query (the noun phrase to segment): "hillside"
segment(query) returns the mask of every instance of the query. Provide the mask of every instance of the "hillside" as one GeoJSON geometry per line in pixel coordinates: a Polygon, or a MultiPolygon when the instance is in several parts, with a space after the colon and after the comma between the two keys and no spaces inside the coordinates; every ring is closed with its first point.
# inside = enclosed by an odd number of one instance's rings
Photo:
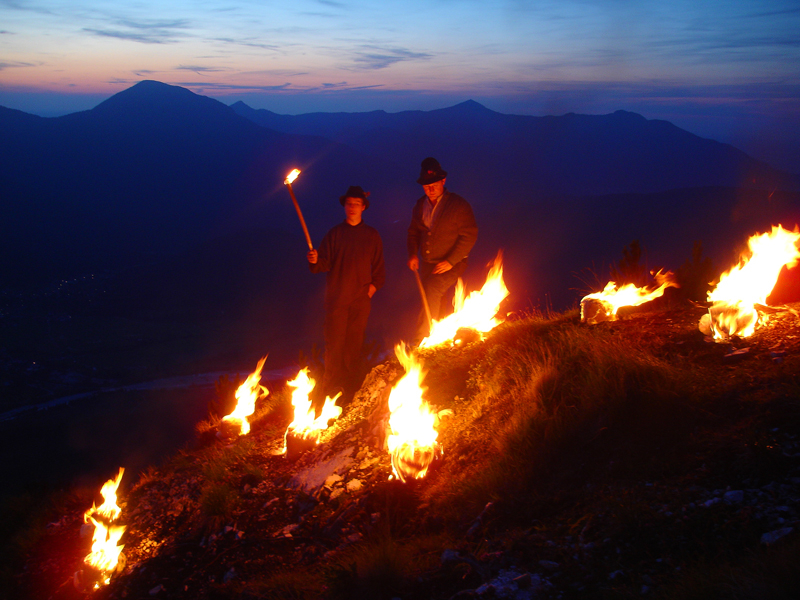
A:
{"type": "Polygon", "coordinates": [[[18,593],[27,598],[473,598],[657,597],[662,598],[789,598],[798,585],[800,497],[800,379],[800,304],[786,305],[751,338],[724,345],[706,341],[696,328],[703,309],[673,304],[666,298],[595,326],[581,325],[575,312],[549,317],[522,315],[496,329],[485,341],[423,352],[428,400],[437,411],[450,409],[453,416],[440,416],[441,455],[425,478],[403,484],[393,479],[384,441],[387,391],[403,371],[395,359],[376,365],[343,416],[324,432],[319,446],[294,460],[278,455],[290,417],[288,389],[277,386],[259,406],[249,435],[225,444],[215,436],[214,421],[203,422],[196,443],[140,475],[126,473],[120,492],[127,564],[106,588],[85,596],[74,589],[73,576],[90,543],[79,535],[83,516],[101,485],[62,497],[13,571],[18,593]]]}

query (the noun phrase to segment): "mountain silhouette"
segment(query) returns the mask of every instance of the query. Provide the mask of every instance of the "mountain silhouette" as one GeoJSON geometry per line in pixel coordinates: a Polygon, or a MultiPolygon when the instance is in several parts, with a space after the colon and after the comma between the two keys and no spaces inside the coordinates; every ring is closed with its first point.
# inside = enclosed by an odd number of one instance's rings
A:
{"type": "Polygon", "coordinates": [[[393,343],[413,321],[419,300],[405,261],[405,238],[411,207],[422,191],[416,183],[421,159],[435,155],[449,173],[447,186],[472,203],[481,230],[467,276],[473,286],[485,276],[484,264],[505,247],[509,287],[522,306],[546,303],[561,309],[577,299],[575,272],[592,267],[602,280],[607,267],[634,238],[640,240],[649,260],[676,269],[690,254],[693,240],[703,239],[708,253],[723,266],[743,236],[780,219],[791,228],[800,186],[796,176],[771,168],[729,145],[698,137],[671,124],[623,111],[605,115],[519,116],[494,112],[471,100],[445,109],[422,111],[282,115],[238,103],[230,106],[179,87],[145,80],[88,110],[56,118],[43,118],[0,107],[0,193],[5,214],[0,224],[1,276],[5,290],[40,290],[58,280],[96,272],[103,273],[108,285],[103,312],[163,319],[250,318],[280,339],[319,337],[321,317],[312,311],[321,296],[324,278],[310,275],[305,259],[306,245],[283,180],[292,167],[303,170],[294,187],[315,244],[344,216],[337,198],[352,184],[372,191],[370,208],[363,217],[383,236],[389,278],[376,299],[370,331],[393,343]]]}
{"type": "Polygon", "coordinates": [[[449,108],[426,112],[412,111],[390,114],[380,111],[346,114],[278,115],[269,111],[251,109],[240,101],[231,106],[236,112],[267,128],[288,133],[312,133],[374,153],[391,152],[397,156],[444,155],[457,172],[473,174],[469,186],[480,186],[481,179],[510,180],[509,190],[522,186],[542,193],[575,195],[656,192],[685,187],[722,186],[798,189],[798,179],[755,160],[730,145],[698,137],[665,121],[649,120],[635,113],[620,111],[607,115],[580,115],[572,113],[558,117],[537,117],[500,114],[471,100],[449,108]]]}

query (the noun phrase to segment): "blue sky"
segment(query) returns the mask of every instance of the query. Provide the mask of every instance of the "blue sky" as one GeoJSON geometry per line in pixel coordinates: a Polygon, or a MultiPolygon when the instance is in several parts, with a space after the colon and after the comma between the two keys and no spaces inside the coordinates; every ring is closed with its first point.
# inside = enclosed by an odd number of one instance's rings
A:
{"type": "Polygon", "coordinates": [[[402,4],[370,1],[302,0],[291,2],[229,0],[161,1],[142,0],[121,5],[116,1],[0,0],[0,104],[47,117],[87,109],[144,78],[180,85],[229,104],[241,99],[253,107],[285,112],[437,109],[471,98],[501,112],[538,115],[574,112],[601,114],[624,108],[651,118],[664,118],[696,133],[740,144],[769,144],[798,152],[800,161],[800,0],[584,0],[536,1],[408,0],[402,4]]]}

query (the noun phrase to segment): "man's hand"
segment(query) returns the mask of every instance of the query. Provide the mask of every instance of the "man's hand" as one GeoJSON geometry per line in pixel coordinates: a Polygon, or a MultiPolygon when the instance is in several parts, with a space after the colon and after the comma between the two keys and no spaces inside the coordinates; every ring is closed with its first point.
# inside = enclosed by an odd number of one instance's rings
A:
{"type": "Polygon", "coordinates": [[[307,259],[310,264],[316,264],[318,260],[318,251],[315,249],[311,249],[307,254],[307,259]]]}
{"type": "Polygon", "coordinates": [[[448,261],[444,260],[436,264],[433,270],[433,274],[440,274],[448,271],[454,267],[448,261]]]}
{"type": "Polygon", "coordinates": [[[368,290],[368,295],[371,299],[377,290],[377,288],[372,284],[370,284],[368,290]]]}
{"type": "Polygon", "coordinates": [[[418,271],[419,267],[419,261],[418,257],[415,256],[408,259],[408,266],[410,270],[414,271],[418,271]]]}

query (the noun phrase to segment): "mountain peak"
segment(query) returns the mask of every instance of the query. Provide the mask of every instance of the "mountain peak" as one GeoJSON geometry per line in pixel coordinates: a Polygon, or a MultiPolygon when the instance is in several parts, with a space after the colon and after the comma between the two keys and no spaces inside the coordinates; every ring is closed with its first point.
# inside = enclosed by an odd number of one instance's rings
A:
{"type": "Polygon", "coordinates": [[[491,113],[496,112],[487,108],[481,104],[476,101],[469,99],[450,108],[457,110],[461,112],[467,112],[477,113],[475,112],[491,113]]]}
{"type": "Polygon", "coordinates": [[[94,110],[101,113],[123,110],[147,109],[145,110],[183,107],[193,105],[201,105],[222,104],[215,100],[204,96],[200,96],[185,88],[152,80],[142,80],[129,88],[118,93],[98,105],[94,110]]]}

